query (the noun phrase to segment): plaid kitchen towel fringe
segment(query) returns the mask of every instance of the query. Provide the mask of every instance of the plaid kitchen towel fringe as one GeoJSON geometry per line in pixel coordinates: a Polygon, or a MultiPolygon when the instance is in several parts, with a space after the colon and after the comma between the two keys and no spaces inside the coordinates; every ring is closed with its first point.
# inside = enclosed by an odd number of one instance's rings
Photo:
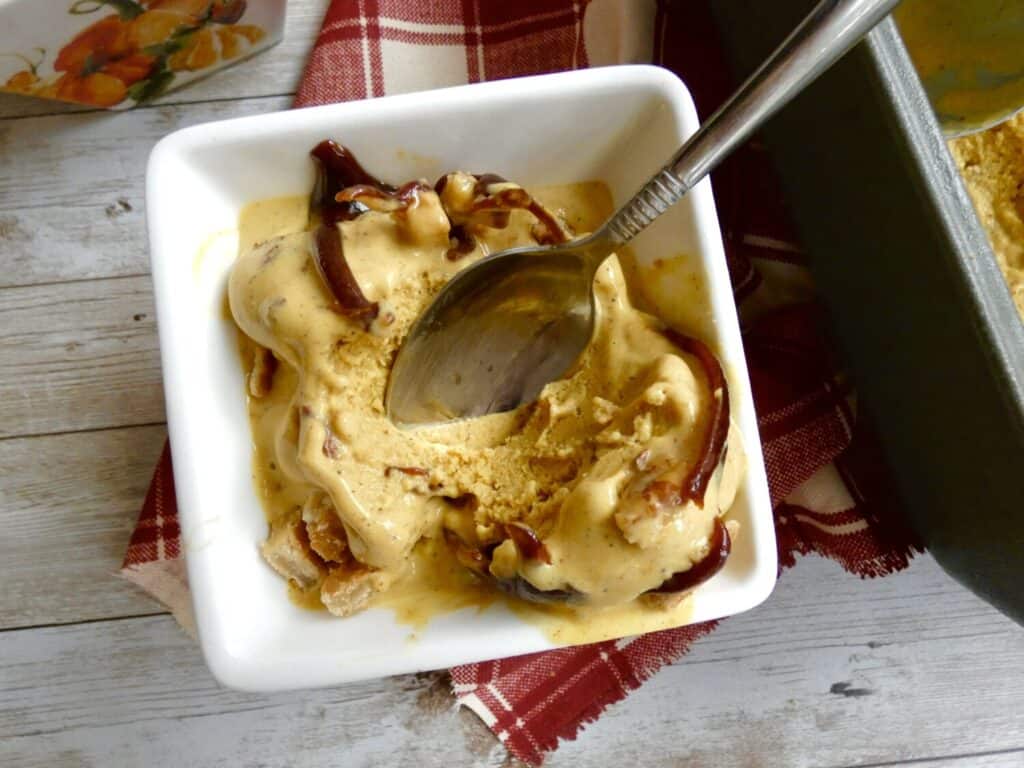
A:
{"type": "MultiPolygon", "coordinates": [[[[905,567],[919,545],[891,506],[893,498],[871,437],[856,419],[853,396],[823,334],[823,317],[766,154],[756,140],[733,156],[713,177],[731,275],[744,329],[744,337],[775,514],[781,566],[793,566],[797,554],[818,553],[860,576],[880,576],[905,567]]],[[[710,0],[679,2],[643,0],[524,0],[514,3],[461,0],[335,0],[330,4],[294,104],[305,106],[464,83],[607,64],[654,61],[676,72],[689,86],[702,116],[726,98],[733,86],[709,9],[710,0]]],[[[456,667],[450,672],[457,702],[475,711],[515,757],[536,764],[563,739],[572,739],[580,729],[715,627],[713,622],[626,639],[456,667]]],[[[123,574],[167,605],[182,625],[193,632],[189,596],[182,561],[169,449],[164,450],[124,560],[123,574]]]]}

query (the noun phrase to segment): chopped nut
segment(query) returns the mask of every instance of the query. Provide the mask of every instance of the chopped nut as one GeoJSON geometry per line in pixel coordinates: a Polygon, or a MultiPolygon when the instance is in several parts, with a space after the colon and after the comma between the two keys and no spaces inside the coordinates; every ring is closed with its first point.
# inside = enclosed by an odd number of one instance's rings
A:
{"type": "Polygon", "coordinates": [[[627,541],[643,549],[657,545],[664,533],[666,527],[671,519],[671,512],[653,508],[643,500],[634,498],[622,501],[614,516],[615,523],[627,541]]]}
{"type": "Polygon", "coordinates": [[[328,496],[322,493],[312,493],[302,510],[302,517],[312,550],[325,561],[336,563],[343,563],[351,559],[346,532],[328,496]]]}
{"type": "Polygon", "coordinates": [[[332,568],[324,579],[321,588],[321,601],[331,614],[341,617],[347,617],[364,609],[373,595],[386,589],[392,580],[383,572],[371,570],[361,565],[349,565],[332,568]]]}
{"type": "Polygon", "coordinates": [[[643,443],[647,443],[651,440],[653,433],[653,418],[651,412],[645,412],[636,416],[633,421],[633,440],[643,443]]]}
{"type": "Polygon", "coordinates": [[[406,492],[424,494],[430,492],[429,470],[420,467],[408,466],[396,466],[392,465],[385,468],[385,477],[398,476],[402,489],[406,492]]]}
{"type": "Polygon", "coordinates": [[[268,537],[261,547],[262,556],[275,571],[302,589],[306,589],[317,583],[324,573],[325,569],[320,559],[311,548],[309,539],[299,510],[296,509],[272,523],[268,537]]]}
{"type": "Polygon", "coordinates": [[[475,195],[477,180],[472,175],[460,172],[447,174],[446,180],[440,193],[440,199],[449,216],[454,218],[465,217],[470,211],[475,195]]]}
{"type": "Polygon", "coordinates": [[[619,409],[619,406],[612,402],[603,398],[595,396],[592,400],[593,413],[595,422],[600,425],[606,425],[612,421],[619,409]]]}
{"type": "Polygon", "coordinates": [[[635,457],[634,464],[637,469],[642,471],[647,469],[649,465],[651,456],[651,451],[647,448],[635,457]]]}
{"type": "Polygon", "coordinates": [[[521,561],[520,553],[512,539],[506,539],[493,550],[491,557],[490,572],[497,579],[511,579],[517,575],[519,565],[521,561]]]}
{"type": "Polygon", "coordinates": [[[643,399],[646,403],[656,407],[664,404],[667,399],[667,392],[664,384],[660,383],[648,388],[643,394],[643,399]]]}
{"type": "Polygon", "coordinates": [[[340,458],[343,452],[344,448],[343,444],[338,440],[330,429],[327,429],[322,447],[322,452],[327,458],[334,459],[340,458]]]}
{"type": "Polygon", "coordinates": [[[253,361],[248,380],[248,388],[251,395],[256,398],[263,398],[272,391],[274,374],[277,367],[277,361],[272,352],[265,347],[254,345],[253,350],[253,361]]]}

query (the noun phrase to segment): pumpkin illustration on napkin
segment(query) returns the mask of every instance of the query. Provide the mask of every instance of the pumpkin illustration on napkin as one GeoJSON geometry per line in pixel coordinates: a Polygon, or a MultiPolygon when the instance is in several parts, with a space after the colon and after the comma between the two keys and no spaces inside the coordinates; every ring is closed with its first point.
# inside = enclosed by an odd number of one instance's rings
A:
{"type": "MultiPolygon", "coordinates": [[[[283,2],[264,2],[249,0],[75,0],[66,11],[66,17],[76,20],[93,19],[58,47],[34,46],[30,52],[2,50],[4,60],[18,62],[22,67],[5,78],[2,90],[105,108],[128,107],[153,100],[172,87],[176,87],[243,58],[278,41],[283,23],[283,2]],[[262,23],[251,23],[247,17],[259,16],[262,23]]],[[[50,18],[38,4],[26,5],[25,14],[50,18]]],[[[39,22],[39,33],[46,27],[39,22]]]]}

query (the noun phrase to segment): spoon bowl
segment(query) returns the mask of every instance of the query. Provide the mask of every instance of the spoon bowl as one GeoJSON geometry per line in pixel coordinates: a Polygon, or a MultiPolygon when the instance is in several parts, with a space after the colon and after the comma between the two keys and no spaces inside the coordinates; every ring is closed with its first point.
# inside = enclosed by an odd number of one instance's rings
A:
{"type": "Polygon", "coordinates": [[[392,420],[399,425],[433,423],[509,410],[536,397],[547,382],[564,375],[590,341],[594,326],[593,271],[589,264],[610,251],[590,237],[551,247],[526,246],[491,255],[457,274],[414,325],[393,366],[385,405],[392,420]]]}

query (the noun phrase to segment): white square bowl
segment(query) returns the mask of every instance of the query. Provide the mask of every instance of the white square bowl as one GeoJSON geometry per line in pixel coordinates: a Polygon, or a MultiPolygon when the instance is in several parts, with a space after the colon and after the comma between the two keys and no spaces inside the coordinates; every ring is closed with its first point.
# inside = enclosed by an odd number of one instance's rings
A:
{"type": "MultiPolygon", "coordinates": [[[[347,144],[366,167],[386,180],[433,179],[452,169],[495,172],[528,186],[601,179],[621,205],[699,125],[686,87],[669,72],[655,67],[627,66],[511,80],[224,121],[184,129],[162,140],[151,153],[147,179],[147,211],[168,417],[183,543],[201,643],[211,671],[225,686],[264,691],[319,686],[550,649],[551,640],[500,604],[481,612],[471,609],[441,616],[414,634],[387,610],[374,609],[345,620],[295,607],[288,599],[284,583],[262,560],[258,550],[268,527],[251,479],[252,450],[243,379],[233,326],[224,311],[226,278],[237,251],[237,220],[243,205],[267,197],[307,193],[314,179],[309,150],[325,137],[347,144]]],[[[774,586],[777,564],[773,521],[748,376],[711,189],[706,180],[634,243],[640,265],[680,254],[683,271],[701,275],[708,289],[710,309],[704,312],[704,337],[721,356],[730,383],[732,407],[744,437],[749,467],[732,515],[743,527],[725,568],[695,593],[691,622],[699,622],[741,612],[763,602],[774,586]]],[[[671,269],[651,288],[661,301],[656,310],[670,322],[686,323],[687,294],[673,286],[671,269]]]]}

